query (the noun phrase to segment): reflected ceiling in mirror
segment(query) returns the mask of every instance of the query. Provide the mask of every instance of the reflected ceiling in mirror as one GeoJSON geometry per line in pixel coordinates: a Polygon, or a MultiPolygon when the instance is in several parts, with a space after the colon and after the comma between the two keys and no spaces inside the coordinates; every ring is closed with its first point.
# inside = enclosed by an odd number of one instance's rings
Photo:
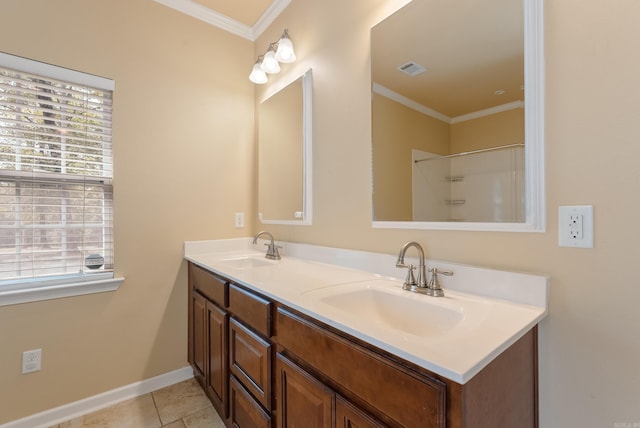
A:
{"type": "Polygon", "coordinates": [[[373,227],[423,228],[485,230],[544,230],[544,216],[542,149],[542,44],[541,1],[535,0],[491,0],[481,1],[414,0],[375,26],[371,31],[373,190],[373,227]]]}
{"type": "Polygon", "coordinates": [[[258,202],[259,220],[265,224],[311,224],[311,69],[304,74],[266,98],[260,103],[258,113],[258,202]]]}

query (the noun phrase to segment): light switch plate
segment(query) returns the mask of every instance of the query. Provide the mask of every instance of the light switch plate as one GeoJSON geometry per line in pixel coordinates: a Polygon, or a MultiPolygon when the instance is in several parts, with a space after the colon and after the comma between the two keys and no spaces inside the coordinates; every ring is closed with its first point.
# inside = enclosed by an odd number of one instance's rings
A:
{"type": "Polygon", "coordinates": [[[559,239],[559,246],[565,247],[584,248],[593,248],[593,206],[559,206],[559,225],[558,229],[559,239]]]}

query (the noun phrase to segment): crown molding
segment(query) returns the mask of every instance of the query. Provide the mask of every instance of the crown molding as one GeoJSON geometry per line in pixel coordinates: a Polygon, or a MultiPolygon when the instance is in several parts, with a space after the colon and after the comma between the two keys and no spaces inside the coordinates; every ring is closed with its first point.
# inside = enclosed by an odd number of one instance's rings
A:
{"type": "Polygon", "coordinates": [[[273,22],[291,2],[291,0],[274,0],[271,4],[257,21],[252,28],[227,16],[212,10],[191,0],[154,0],[154,1],[207,23],[214,26],[251,41],[255,41],[273,22]]]}
{"type": "Polygon", "coordinates": [[[254,42],[252,28],[235,20],[201,5],[190,0],[153,0],[159,3],[212,25],[236,35],[254,42]]]}
{"type": "Polygon", "coordinates": [[[262,16],[258,19],[252,28],[253,40],[255,41],[275,20],[286,8],[291,2],[291,0],[274,0],[271,4],[265,11],[262,16]]]}
{"type": "Polygon", "coordinates": [[[449,124],[453,124],[475,119],[518,108],[524,108],[524,102],[519,100],[470,113],[452,118],[408,98],[394,91],[374,82],[372,86],[374,92],[421,113],[449,124]]]}
{"type": "Polygon", "coordinates": [[[451,121],[452,124],[466,121],[478,118],[495,114],[502,112],[519,108],[524,108],[524,102],[520,100],[504,104],[481,110],[452,118],[451,121]]]}
{"type": "Polygon", "coordinates": [[[425,106],[390,89],[377,83],[373,82],[372,89],[373,87],[373,92],[390,99],[405,106],[436,119],[447,123],[451,123],[451,118],[437,111],[425,106]]]}

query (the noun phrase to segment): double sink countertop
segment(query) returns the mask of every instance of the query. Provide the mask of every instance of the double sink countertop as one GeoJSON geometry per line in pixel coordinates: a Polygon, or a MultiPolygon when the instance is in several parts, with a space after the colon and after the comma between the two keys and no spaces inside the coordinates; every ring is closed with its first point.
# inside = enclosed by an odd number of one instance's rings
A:
{"type": "MultiPolygon", "coordinates": [[[[426,266],[454,272],[452,277],[438,277],[446,297],[432,297],[403,290],[402,285],[406,270],[395,268],[396,257],[392,255],[282,242],[281,260],[269,260],[265,258],[264,240],[259,240],[259,245],[252,245],[250,238],[184,242],[185,259],[349,334],[458,383],[464,384],[545,317],[548,310],[549,280],[548,276],[503,271],[427,260],[426,266]]],[[[417,265],[418,261],[407,253],[406,262],[417,265]]]]}

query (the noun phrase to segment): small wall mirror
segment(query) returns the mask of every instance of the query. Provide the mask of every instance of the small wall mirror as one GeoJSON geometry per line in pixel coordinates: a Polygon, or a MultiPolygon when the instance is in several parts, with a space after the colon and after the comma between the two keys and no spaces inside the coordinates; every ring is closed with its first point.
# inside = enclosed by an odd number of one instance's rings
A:
{"type": "Polygon", "coordinates": [[[371,37],[373,189],[373,226],[383,228],[544,231],[543,106],[542,6],[540,0],[461,0],[453,2],[445,0],[414,0],[372,28],[371,37]]]}
{"type": "Polygon", "coordinates": [[[311,149],[312,145],[311,118],[311,102],[312,84],[311,69],[300,77],[268,96],[260,103],[258,111],[258,202],[259,220],[265,224],[303,224],[307,225],[312,223],[311,186],[311,149]]]}

